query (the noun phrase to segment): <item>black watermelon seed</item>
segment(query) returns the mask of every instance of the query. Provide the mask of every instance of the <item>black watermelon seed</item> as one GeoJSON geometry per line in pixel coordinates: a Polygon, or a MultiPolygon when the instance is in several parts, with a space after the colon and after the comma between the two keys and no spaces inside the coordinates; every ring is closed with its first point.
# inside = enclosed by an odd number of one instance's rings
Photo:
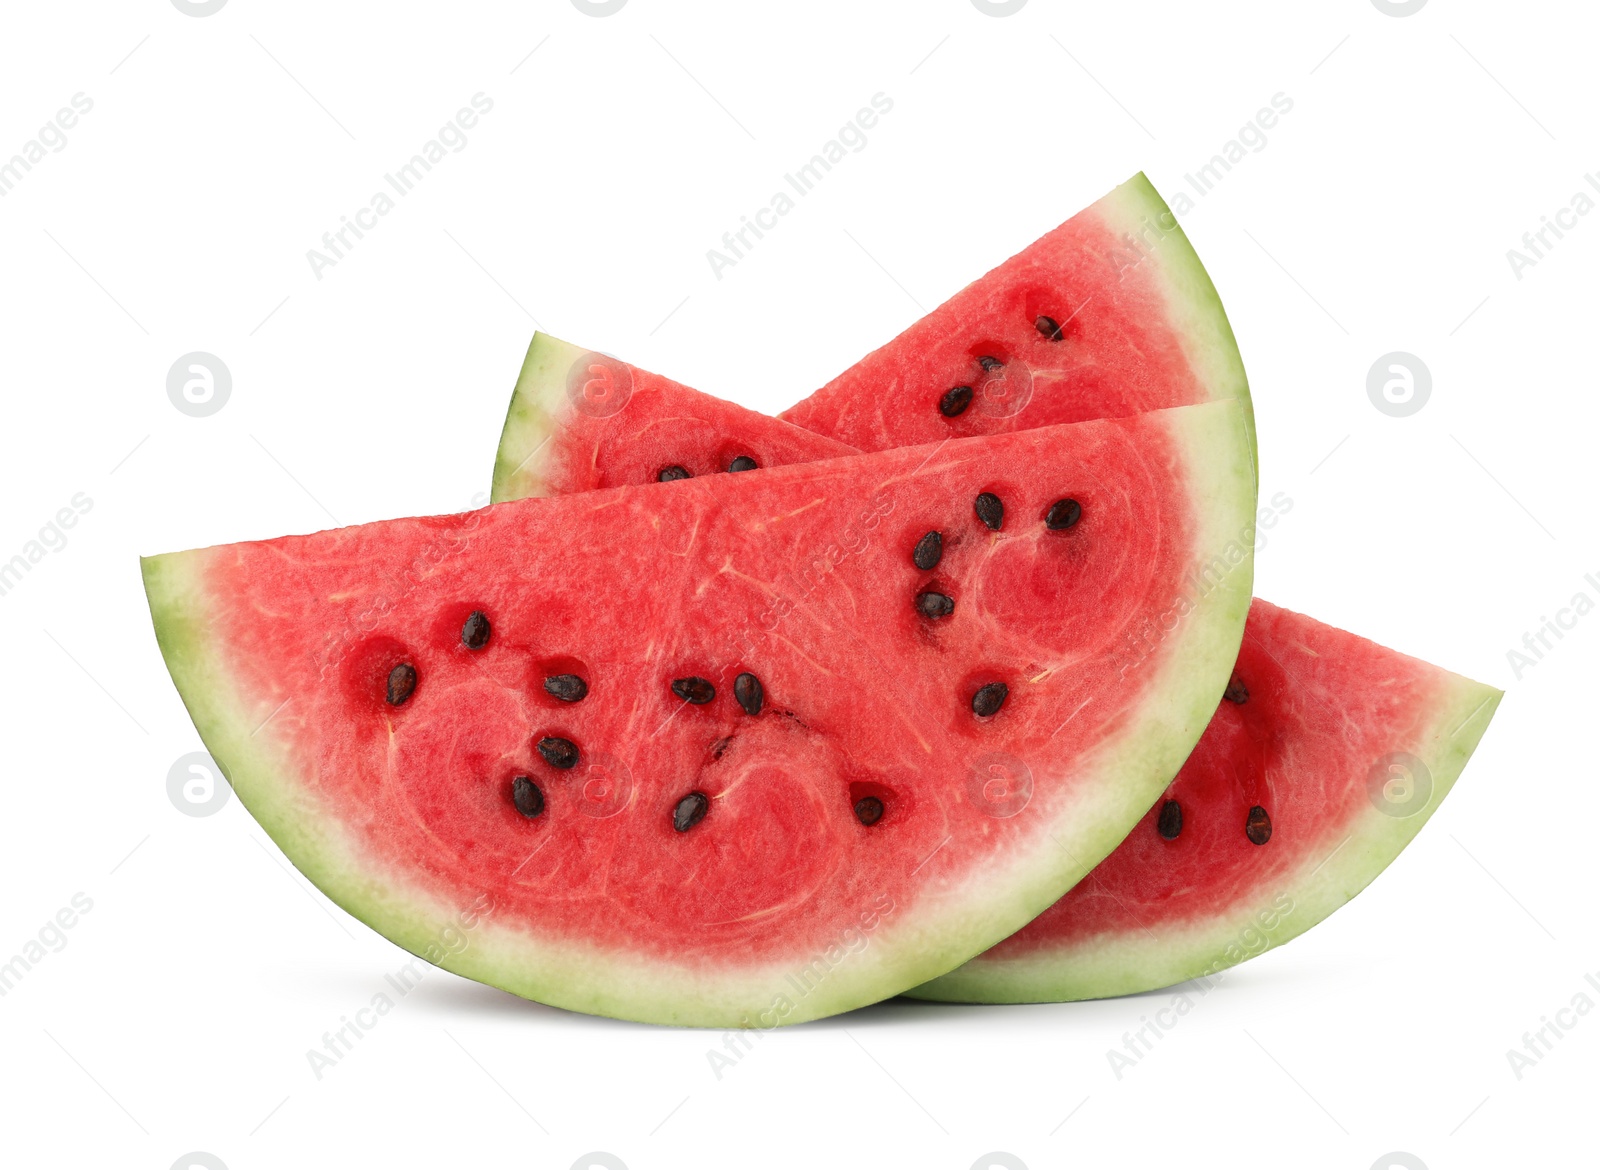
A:
{"type": "Polygon", "coordinates": [[[1177,838],[1181,832],[1183,824],[1183,817],[1181,805],[1177,800],[1168,799],[1163,804],[1158,817],[1157,828],[1161,837],[1169,841],[1177,838]]]}
{"type": "Polygon", "coordinates": [[[728,466],[728,472],[742,472],[757,469],[758,465],[755,459],[747,455],[741,455],[734,458],[728,466]]]}
{"type": "Polygon", "coordinates": [[[573,767],[578,763],[579,754],[577,746],[565,738],[548,736],[539,740],[536,746],[543,759],[553,767],[565,770],[573,767]]]}
{"type": "Polygon", "coordinates": [[[1235,676],[1230,679],[1229,684],[1224,693],[1224,697],[1227,701],[1237,704],[1243,704],[1249,699],[1249,693],[1246,687],[1235,676]]]}
{"type": "Polygon", "coordinates": [[[991,356],[979,356],[977,360],[982,368],[987,372],[994,372],[1003,368],[1004,363],[997,359],[991,356]]]}
{"type": "Polygon", "coordinates": [[[975,692],[971,704],[974,714],[980,717],[991,717],[1000,710],[1007,698],[1009,689],[1006,684],[997,682],[984,685],[975,692]]]}
{"type": "Polygon", "coordinates": [[[975,513],[985,526],[992,530],[1000,530],[1004,516],[1004,504],[994,493],[985,492],[977,496],[974,503],[975,513]]]}
{"type": "Polygon", "coordinates": [[[872,796],[866,796],[856,801],[854,805],[854,812],[859,821],[866,826],[872,826],[882,819],[885,809],[882,800],[872,796]]]}
{"type": "Polygon", "coordinates": [[[742,709],[750,716],[757,716],[762,709],[764,701],[764,690],[759,679],[753,673],[745,672],[738,675],[734,682],[734,697],[742,709]]]}
{"type": "Polygon", "coordinates": [[[1250,809],[1247,817],[1246,830],[1246,835],[1252,844],[1259,846],[1265,845],[1269,841],[1272,834],[1272,826],[1270,818],[1266,810],[1258,804],[1250,809]]]}
{"type": "Polygon", "coordinates": [[[935,530],[927,533],[919,540],[914,548],[912,557],[914,565],[920,570],[927,571],[937,567],[942,557],[942,534],[935,530]]]}
{"type": "Polygon", "coordinates": [[[398,706],[404,704],[411,696],[415,688],[418,676],[415,667],[406,663],[401,663],[392,668],[387,677],[385,701],[391,705],[398,706]]]}
{"type": "Polygon", "coordinates": [[[1035,327],[1043,336],[1052,341],[1061,341],[1063,337],[1062,328],[1052,317],[1041,315],[1035,320],[1035,327]]]}
{"type": "Polygon", "coordinates": [[[1081,505],[1074,499],[1067,498],[1055,502],[1047,512],[1046,525],[1049,530],[1064,530],[1075,526],[1081,518],[1082,510],[1081,505]]]}
{"type": "Polygon", "coordinates": [[[709,808],[709,800],[703,792],[694,791],[681,798],[674,808],[672,815],[673,828],[680,833],[688,831],[703,820],[709,808]]]}
{"type": "Polygon", "coordinates": [[[658,474],[658,482],[669,482],[692,478],[691,473],[680,465],[671,465],[661,470],[658,474]]]}
{"type": "Polygon", "coordinates": [[[953,599],[941,593],[934,591],[925,591],[916,596],[916,606],[919,613],[926,617],[935,619],[949,616],[953,612],[954,604],[953,599]]]}
{"type": "Polygon", "coordinates": [[[547,677],[544,681],[544,689],[551,696],[564,702],[578,702],[587,696],[588,688],[584,680],[576,674],[563,674],[547,677]]]}
{"type": "Polygon", "coordinates": [[[545,807],[545,799],[541,790],[530,777],[524,775],[515,777],[512,784],[512,798],[517,811],[526,817],[533,818],[541,815],[545,807]]]}
{"type": "Polygon", "coordinates": [[[962,414],[969,406],[973,397],[973,391],[970,386],[962,385],[947,390],[941,397],[939,401],[939,410],[946,417],[953,418],[962,414]]]}
{"type": "Polygon", "coordinates": [[[710,703],[715,697],[715,686],[706,679],[698,677],[688,677],[674,680],[671,684],[671,690],[677,697],[695,705],[704,705],[710,703]]]}
{"type": "Polygon", "coordinates": [[[480,611],[473,611],[465,620],[461,633],[461,641],[469,650],[480,650],[488,644],[491,632],[491,626],[485,615],[480,611]]]}

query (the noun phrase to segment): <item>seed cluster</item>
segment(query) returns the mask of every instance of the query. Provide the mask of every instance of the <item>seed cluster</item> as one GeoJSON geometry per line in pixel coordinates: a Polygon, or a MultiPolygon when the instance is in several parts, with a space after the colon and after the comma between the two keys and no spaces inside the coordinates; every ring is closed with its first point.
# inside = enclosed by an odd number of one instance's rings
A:
{"type": "MultiPolygon", "coordinates": [[[[683,466],[678,464],[672,464],[661,468],[657,473],[656,478],[658,482],[666,483],[693,478],[693,474],[683,466]]],[[[752,455],[740,454],[731,459],[726,469],[730,473],[744,472],[758,469],[760,464],[752,455]]]]}
{"type": "MultiPolygon", "coordinates": [[[[544,814],[547,803],[543,788],[531,774],[516,774],[510,779],[511,804],[522,817],[535,820],[544,814]]],[[[533,745],[543,762],[560,773],[570,771],[580,763],[581,750],[572,739],[557,735],[543,735],[533,745]]],[[[391,706],[402,706],[411,698],[420,677],[413,662],[400,662],[391,667],[384,679],[384,701],[391,706]]],[[[669,817],[675,832],[687,832],[704,820],[710,808],[710,798],[702,791],[691,791],[676,802],[669,817]]],[[[765,706],[765,688],[757,675],[747,670],[734,677],[733,697],[746,716],[759,717],[765,706]]],[[[587,681],[576,673],[547,675],[542,682],[546,694],[563,703],[581,703],[590,693],[587,681]]],[[[697,675],[670,680],[670,693],[687,704],[703,706],[715,701],[716,689],[712,682],[697,675]]],[[[483,611],[473,611],[462,625],[461,644],[474,653],[484,650],[490,642],[493,627],[483,611]]],[[[886,812],[882,799],[869,796],[853,803],[853,813],[863,825],[875,825],[886,812]]],[[[719,744],[718,757],[728,741],[719,744]]]]}
{"type": "MultiPolygon", "coordinates": [[[[915,592],[914,609],[923,618],[934,623],[951,617],[956,607],[955,599],[941,589],[925,587],[915,592]]],[[[935,528],[927,532],[916,541],[911,553],[912,565],[925,574],[938,566],[943,557],[944,534],[935,528]]],[[[983,683],[970,698],[972,712],[979,718],[990,718],[999,712],[1008,697],[1009,689],[1004,682],[983,683]]],[[[1083,508],[1077,499],[1063,498],[1052,503],[1045,516],[1045,528],[1051,531],[1064,531],[1075,527],[1083,517],[1083,508]]],[[[974,498],[973,513],[988,531],[1001,531],[1005,520],[1005,504],[995,492],[984,491],[974,498]]],[[[997,358],[980,358],[986,369],[1000,368],[997,358]]]]}
{"type": "MultiPolygon", "coordinates": [[[[969,384],[957,384],[944,391],[938,401],[938,410],[946,419],[953,419],[962,415],[971,405],[974,395],[973,387],[969,384]]],[[[1063,326],[1053,317],[1039,314],[1034,321],[1034,328],[1046,339],[1053,342],[1061,342],[1064,338],[1063,326]]],[[[1003,360],[990,354],[976,355],[976,363],[984,374],[993,374],[1003,369],[1005,364],[1003,360]]]]}
{"type": "MultiPolygon", "coordinates": [[[[1255,846],[1264,846],[1269,842],[1273,831],[1270,815],[1262,805],[1252,805],[1247,814],[1244,829],[1247,840],[1255,846]]],[[[1159,835],[1167,841],[1175,840],[1181,833],[1183,826],[1183,811],[1178,799],[1168,799],[1163,802],[1158,815],[1156,825],[1159,835]]],[[[1237,704],[1247,703],[1249,692],[1236,675],[1232,678],[1224,696],[1225,700],[1237,704]]]]}
{"type": "MultiPolygon", "coordinates": [[[[543,762],[557,771],[570,771],[579,764],[581,748],[566,736],[544,735],[533,745],[543,762]]],[[[533,776],[520,773],[511,779],[510,800],[519,814],[530,819],[542,816],[546,807],[545,793],[533,776]]],[[[418,684],[418,669],[410,662],[400,662],[390,669],[384,681],[384,700],[392,707],[409,702],[418,684]]],[[[710,797],[694,790],[678,800],[670,814],[674,831],[685,833],[701,822],[710,810],[710,797]]],[[[969,698],[974,717],[989,720],[1001,711],[1010,693],[1007,683],[992,680],[977,687],[969,698]]],[[[732,686],[735,703],[750,717],[759,716],[765,706],[765,689],[756,674],[746,671],[737,675],[732,686]]],[[[576,673],[546,675],[542,684],[547,695],[561,703],[576,704],[589,695],[589,683],[576,673]]],[[[670,693],[688,705],[705,706],[716,700],[716,686],[699,675],[670,679],[670,693]]],[[[942,562],[945,534],[934,528],[917,540],[910,557],[916,570],[929,573],[942,562]]],[[[475,654],[488,647],[494,629],[486,613],[476,609],[467,616],[460,630],[461,645],[475,654]]],[[[924,588],[915,595],[917,613],[932,622],[948,618],[955,612],[955,599],[939,589],[924,588]]],[[[982,492],[974,499],[974,516],[990,531],[1001,531],[1005,517],[1005,503],[993,492],[982,492]]],[[[1066,498],[1054,502],[1045,516],[1045,528],[1055,531],[1073,528],[1083,515],[1077,500],[1066,498]]],[[[865,795],[853,803],[853,812],[863,827],[877,825],[887,812],[883,798],[865,795]]],[[[1159,827],[1163,836],[1173,840],[1181,829],[1182,817],[1177,801],[1169,801],[1162,811],[1159,827]]],[[[947,392],[940,408],[952,416],[965,409],[972,397],[971,386],[958,386],[947,392]]],[[[1263,844],[1272,831],[1264,809],[1252,808],[1247,833],[1252,841],[1263,844]]],[[[674,464],[659,470],[660,483],[693,477],[683,466],[674,464]]],[[[755,470],[759,466],[753,456],[738,455],[728,463],[728,472],[755,470]]],[[[991,373],[1004,367],[1000,359],[981,355],[977,360],[984,371],[991,373]]],[[[1040,331],[1059,340],[1059,328],[1047,318],[1039,318],[1040,331]]],[[[1235,679],[1227,698],[1242,703],[1246,694],[1235,679]]]]}

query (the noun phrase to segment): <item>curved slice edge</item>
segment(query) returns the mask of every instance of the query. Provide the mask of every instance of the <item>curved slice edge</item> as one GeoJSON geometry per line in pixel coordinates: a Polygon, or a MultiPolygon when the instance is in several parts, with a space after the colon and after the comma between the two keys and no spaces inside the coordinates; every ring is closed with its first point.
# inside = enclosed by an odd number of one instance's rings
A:
{"type": "Polygon", "coordinates": [[[694,972],[578,944],[551,946],[496,920],[490,891],[470,906],[451,906],[413,884],[370,870],[331,816],[324,816],[265,722],[247,709],[215,653],[204,581],[205,564],[220,551],[205,549],[142,559],[141,567],[159,647],[195,726],[242,803],[294,865],[337,905],[393,942],[444,969],[553,1006],[637,1021],[710,1027],[767,1028],[819,1018],[893,996],[945,973],[1025,925],[1113,851],[1175,774],[1207,725],[1240,648],[1251,595],[1255,490],[1241,409],[1229,402],[1157,412],[1185,466],[1196,516],[1196,548],[1202,557],[1238,544],[1243,558],[1197,597],[1167,639],[1145,703],[1131,711],[1122,733],[1079,762],[1081,798],[1040,829],[1036,848],[993,859],[960,882],[925,890],[916,905],[898,909],[875,928],[849,980],[823,980],[796,1004],[786,994],[800,964],[694,972]],[[1077,850],[1060,847],[1062,833],[1070,833],[1077,850]],[[460,950],[440,944],[467,935],[460,950]]]}
{"type": "Polygon", "coordinates": [[[1410,843],[1450,791],[1492,719],[1504,692],[1460,676],[1452,676],[1428,730],[1405,748],[1429,764],[1433,787],[1429,802],[1413,816],[1398,818],[1366,805],[1341,844],[1327,857],[1307,860],[1294,875],[1248,909],[1198,928],[1159,937],[1120,935],[1089,946],[1075,946],[1068,952],[1044,953],[1017,960],[974,962],[905,994],[915,998],[952,1002],[1004,1003],[1063,1002],[1133,994],[1195,981],[1207,987],[1222,971],[1283,944],[1314,927],[1365,889],[1410,843]]]}

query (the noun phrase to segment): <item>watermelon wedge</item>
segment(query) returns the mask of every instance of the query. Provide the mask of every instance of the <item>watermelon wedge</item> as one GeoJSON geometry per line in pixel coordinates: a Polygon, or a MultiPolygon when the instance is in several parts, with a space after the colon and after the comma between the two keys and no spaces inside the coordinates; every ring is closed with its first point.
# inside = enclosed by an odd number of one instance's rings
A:
{"type": "Polygon", "coordinates": [[[1141,172],[968,287],[779,417],[862,450],[877,450],[968,434],[1001,432],[1228,398],[1249,402],[1247,382],[1233,333],[1216,290],[1173,213],[1141,172]]]}
{"type": "Polygon", "coordinates": [[[1502,692],[1257,599],[1253,602],[1241,652],[1227,695],[1176,780],[1124,842],[1083,881],[1021,931],[951,973],[907,993],[918,998],[978,1002],[1025,1002],[1087,999],[1139,992],[1211,976],[1301,934],[1354,897],[1408,845],[1454,784],[1497,708],[1502,692]]]}
{"type": "Polygon", "coordinates": [[[1254,491],[1244,409],[1226,402],[813,463],[513,503],[463,515],[398,521],[148,558],[143,567],[158,643],[195,724],[243,803],[303,873],[339,904],[399,944],[455,972],[558,1006],[645,1021],[756,1028],[796,1022],[870,1003],[936,977],[1026,924],[1107,855],[1156,799],[1198,739],[1228,678],[1248,610],[1254,491]],[[1175,619],[1152,653],[1129,657],[1128,634],[1163,612],[1175,619]]]}

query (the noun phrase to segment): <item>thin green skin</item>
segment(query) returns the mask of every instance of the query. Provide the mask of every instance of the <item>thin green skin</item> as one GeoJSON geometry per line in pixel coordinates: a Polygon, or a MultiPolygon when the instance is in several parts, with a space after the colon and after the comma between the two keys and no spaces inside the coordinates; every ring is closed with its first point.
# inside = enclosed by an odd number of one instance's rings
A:
{"type": "MultiPolygon", "coordinates": [[[[1078,765],[1080,799],[1040,832],[1037,847],[1003,859],[956,889],[927,891],[918,905],[899,908],[872,932],[869,944],[785,1012],[774,1008],[789,975],[812,956],[752,971],[731,961],[715,971],[691,970],[580,945],[555,946],[495,920],[492,911],[470,931],[463,950],[440,954],[438,940],[459,923],[460,912],[391,870],[381,872],[365,859],[303,784],[269,720],[247,710],[214,648],[203,570],[209,553],[204,550],[144,559],[142,567],[158,644],[195,726],[245,807],[306,877],[346,911],[410,952],[453,972],[553,1006],[644,1022],[724,1028],[790,1025],[882,1000],[943,974],[1026,924],[1111,852],[1164,788],[1198,739],[1218,701],[1241,641],[1251,593],[1253,562],[1248,556],[1180,622],[1149,700],[1131,712],[1125,732],[1078,765]]],[[[1196,547],[1208,552],[1234,540],[1253,545],[1254,483],[1242,412],[1235,403],[1169,411],[1193,486],[1200,530],[1196,547]]]]}
{"type": "Polygon", "coordinates": [[[1208,921],[1152,937],[1148,932],[1118,934],[1014,960],[977,959],[905,994],[914,998],[950,1002],[993,1003],[1062,1002],[1134,994],[1196,980],[1209,983],[1225,970],[1283,944],[1323,921],[1365,889],[1410,843],[1450,791],[1491,720],[1504,692],[1458,676],[1437,708],[1428,733],[1404,748],[1430,765],[1433,788],[1428,803],[1410,817],[1396,818],[1366,804],[1347,829],[1348,837],[1328,858],[1307,858],[1294,878],[1262,894],[1255,904],[1208,921]]]}

